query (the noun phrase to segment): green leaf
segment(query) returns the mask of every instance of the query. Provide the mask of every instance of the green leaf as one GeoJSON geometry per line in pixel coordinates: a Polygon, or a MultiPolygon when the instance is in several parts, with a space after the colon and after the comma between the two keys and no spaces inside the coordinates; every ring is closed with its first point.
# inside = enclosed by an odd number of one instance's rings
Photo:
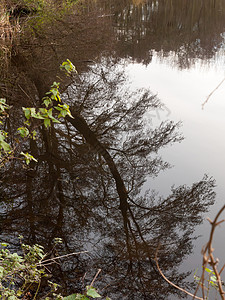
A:
{"type": "Polygon", "coordinates": [[[10,108],[10,106],[6,104],[6,99],[4,98],[0,98],[0,113],[3,113],[5,110],[10,108]]]}
{"type": "Polygon", "coordinates": [[[52,116],[52,108],[48,110],[46,110],[47,115],[51,118],[52,116]]]}
{"type": "Polygon", "coordinates": [[[66,60],[68,61],[65,61],[61,64],[60,69],[62,70],[64,69],[68,75],[74,72],[75,73],[77,73],[77,71],[75,67],[72,62],[68,59],[66,60]]]}
{"type": "Polygon", "coordinates": [[[210,279],[211,280],[215,282],[217,282],[217,280],[216,276],[211,276],[210,279]]]}
{"type": "Polygon", "coordinates": [[[205,268],[205,271],[209,273],[213,273],[213,270],[209,269],[210,268],[205,268]]]}
{"type": "Polygon", "coordinates": [[[87,296],[89,296],[93,298],[99,298],[102,296],[98,294],[95,288],[87,286],[87,296]]]}
{"type": "Polygon", "coordinates": [[[71,113],[69,107],[69,105],[65,104],[58,104],[58,106],[53,107],[58,110],[60,112],[58,116],[58,118],[62,117],[65,118],[66,116],[67,115],[68,115],[72,118],[74,118],[71,113]]]}
{"type": "Polygon", "coordinates": [[[24,294],[23,293],[20,289],[19,292],[18,290],[16,295],[19,297],[20,297],[24,294]]]}
{"type": "Polygon", "coordinates": [[[24,112],[24,114],[27,120],[29,120],[31,116],[31,112],[29,108],[22,107],[22,108],[24,112]]]}
{"type": "Polygon", "coordinates": [[[55,123],[60,123],[60,121],[56,119],[52,116],[52,108],[47,111],[47,116],[55,123]]]}
{"type": "Polygon", "coordinates": [[[40,114],[44,116],[45,115],[47,115],[47,109],[45,108],[39,108],[39,110],[40,114]]]}
{"type": "Polygon", "coordinates": [[[4,141],[0,141],[0,148],[1,148],[6,152],[12,151],[11,150],[11,148],[9,144],[4,141]]]}
{"type": "Polygon", "coordinates": [[[62,117],[65,118],[67,114],[67,111],[62,109],[60,112],[60,115],[59,113],[58,118],[62,117]]]}
{"type": "Polygon", "coordinates": [[[47,129],[51,124],[50,119],[49,118],[45,118],[47,119],[44,119],[44,125],[47,129]]]}
{"type": "Polygon", "coordinates": [[[49,97],[45,97],[41,100],[43,100],[43,102],[47,108],[52,102],[52,101],[49,97]]]}
{"type": "Polygon", "coordinates": [[[36,109],[32,107],[33,108],[30,108],[31,117],[34,117],[35,119],[36,115],[36,109]]]}
{"type": "Polygon", "coordinates": [[[55,88],[54,88],[49,91],[51,91],[53,96],[54,96],[54,99],[58,94],[58,90],[55,88]]]}
{"type": "Polygon", "coordinates": [[[36,162],[37,162],[37,158],[36,160],[31,154],[22,152],[20,154],[24,156],[25,161],[28,166],[29,164],[32,160],[36,162]]]}
{"type": "Polygon", "coordinates": [[[194,279],[198,281],[200,280],[200,277],[199,277],[195,275],[194,274],[194,279]]]}
{"type": "Polygon", "coordinates": [[[40,113],[39,111],[37,114],[35,114],[34,118],[39,119],[44,119],[44,118],[40,113]]]}
{"type": "Polygon", "coordinates": [[[53,82],[52,86],[50,87],[56,87],[58,90],[60,83],[58,82],[53,82]]]}
{"type": "Polygon", "coordinates": [[[4,267],[0,266],[0,278],[3,278],[4,274],[4,267]]]}
{"type": "Polygon", "coordinates": [[[25,122],[24,120],[24,124],[28,126],[30,126],[30,123],[27,119],[25,122]]]}
{"type": "Polygon", "coordinates": [[[53,117],[51,118],[53,122],[54,123],[61,123],[61,122],[53,117]]]}
{"type": "Polygon", "coordinates": [[[25,127],[21,127],[17,129],[17,130],[22,138],[24,138],[28,136],[29,134],[29,130],[25,127]]]}
{"type": "Polygon", "coordinates": [[[32,134],[32,136],[31,136],[34,141],[36,138],[37,132],[35,130],[31,132],[32,134]]]}
{"type": "Polygon", "coordinates": [[[9,295],[8,300],[18,300],[18,298],[14,295],[10,296],[9,295]]]}
{"type": "Polygon", "coordinates": [[[6,247],[10,244],[6,243],[1,243],[2,248],[3,247],[6,247]]]}
{"type": "Polygon", "coordinates": [[[5,132],[4,131],[0,131],[0,142],[3,141],[4,141],[5,137],[5,132]]]}

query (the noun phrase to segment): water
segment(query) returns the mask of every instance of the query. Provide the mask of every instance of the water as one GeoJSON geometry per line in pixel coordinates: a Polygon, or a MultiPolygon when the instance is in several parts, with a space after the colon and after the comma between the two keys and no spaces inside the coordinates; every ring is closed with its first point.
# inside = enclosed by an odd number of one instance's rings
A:
{"type": "MultiPolygon", "coordinates": [[[[161,110],[156,113],[151,115],[153,124],[162,120],[169,114],[169,118],[177,121],[182,119],[182,129],[185,139],[181,144],[162,150],[161,155],[174,166],[174,167],[152,181],[146,184],[158,190],[165,195],[169,193],[170,188],[173,184],[178,185],[184,183],[191,184],[194,178],[196,180],[206,173],[216,179],[217,186],[216,189],[217,194],[216,203],[205,216],[213,219],[218,211],[223,205],[224,186],[223,181],[224,175],[224,170],[222,167],[224,158],[223,154],[225,148],[224,141],[219,134],[224,126],[223,110],[224,112],[224,92],[225,86],[222,85],[211,97],[202,110],[202,104],[206,101],[207,97],[218,85],[224,77],[224,65],[220,62],[214,62],[214,64],[202,66],[198,63],[187,70],[179,70],[166,62],[158,62],[157,57],[153,58],[151,64],[147,67],[135,64],[128,67],[133,81],[136,86],[151,86],[151,90],[155,92],[162,99],[167,109],[161,110]]],[[[195,252],[185,260],[181,270],[192,270],[191,280],[196,269],[201,269],[201,253],[202,247],[206,244],[210,228],[208,221],[204,221],[202,225],[196,229],[195,235],[202,235],[195,244],[195,252]]],[[[219,227],[215,242],[215,254],[222,259],[224,246],[223,241],[223,230],[219,227]]]]}
{"type": "MultiPolygon", "coordinates": [[[[224,95],[225,83],[214,92],[202,111],[202,105],[208,96],[224,78],[224,15],[225,9],[223,1],[128,1],[87,1],[75,14],[71,13],[63,22],[59,21],[43,28],[34,36],[21,40],[20,44],[15,46],[8,75],[0,92],[14,105],[11,122],[7,126],[13,137],[17,127],[21,126],[20,106],[36,106],[54,80],[61,81],[63,100],[71,106],[76,120],[53,126],[50,130],[39,129],[36,141],[24,143],[21,150],[31,152],[38,160],[38,164],[32,164],[30,168],[21,168],[21,162],[13,161],[1,170],[1,237],[16,249],[19,244],[17,237],[21,233],[27,243],[40,243],[51,250],[53,238],[61,237],[64,242],[60,250],[62,254],[76,251],[89,250],[88,254],[63,262],[60,268],[56,267],[52,269],[53,279],[62,283],[64,294],[81,290],[85,284],[90,283],[98,268],[102,268],[102,275],[96,283],[100,293],[115,299],[178,299],[184,296],[166,283],[157,272],[154,259],[157,248],[160,266],[171,281],[183,287],[187,281],[193,282],[193,274],[197,267],[201,269],[201,249],[208,239],[209,225],[205,220],[207,216],[212,218],[223,204],[224,188],[224,143],[222,131],[224,124],[224,95]],[[79,74],[71,81],[58,71],[58,65],[68,58],[75,64],[79,74]],[[129,199],[124,191],[124,185],[129,194],[129,199]],[[196,235],[203,236],[195,240],[196,235]]],[[[216,255],[223,261],[223,229],[222,224],[215,241],[216,255]]],[[[186,285],[188,290],[194,291],[193,287],[186,285]]]]}

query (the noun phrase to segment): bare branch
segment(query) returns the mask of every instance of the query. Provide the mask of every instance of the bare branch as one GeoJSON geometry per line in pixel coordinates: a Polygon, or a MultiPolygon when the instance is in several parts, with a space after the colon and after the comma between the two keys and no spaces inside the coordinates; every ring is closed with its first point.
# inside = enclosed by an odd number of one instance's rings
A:
{"type": "Polygon", "coordinates": [[[101,271],[101,269],[98,269],[98,270],[94,278],[91,283],[90,287],[92,287],[97,277],[101,271]]]}
{"type": "MultiPolygon", "coordinates": [[[[216,277],[219,291],[221,298],[221,299],[225,300],[225,292],[223,291],[222,284],[221,274],[224,268],[224,265],[219,273],[217,267],[218,263],[218,259],[214,259],[213,252],[214,250],[212,246],[213,237],[215,232],[216,227],[224,221],[225,220],[218,221],[219,218],[222,213],[225,209],[225,204],[219,211],[216,216],[214,220],[215,221],[212,221],[208,219],[211,225],[211,230],[209,240],[207,244],[203,250],[203,269],[201,279],[201,284],[205,283],[204,282],[204,275],[207,264],[210,264],[212,267],[216,277]]],[[[196,293],[199,286],[198,284],[198,286],[195,293],[196,293]]]]}
{"type": "Polygon", "coordinates": [[[212,95],[222,84],[225,80],[225,78],[223,78],[223,79],[217,86],[208,96],[202,105],[202,109],[204,109],[205,104],[207,103],[209,99],[212,95]]]}
{"type": "Polygon", "coordinates": [[[157,255],[158,249],[155,254],[155,260],[157,268],[160,274],[164,279],[166,281],[172,286],[181,291],[187,294],[195,299],[204,300],[204,299],[194,295],[193,294],[178,286],[173,283],[168,279],[167,278],[162,272],[160,268],[158,262],[157,255]]]}
{"type": "Polygon", "coordinates": [[[44,260],[37,264],[39,266],[43,265],[47,262],[55,262],[55,260],[68,257],[70,256],[86,253],[90,252],[88,251],[80,251],[82,252],[77,252],[71,253],[64,255],[56,257],[49,259],[44,260]]]}

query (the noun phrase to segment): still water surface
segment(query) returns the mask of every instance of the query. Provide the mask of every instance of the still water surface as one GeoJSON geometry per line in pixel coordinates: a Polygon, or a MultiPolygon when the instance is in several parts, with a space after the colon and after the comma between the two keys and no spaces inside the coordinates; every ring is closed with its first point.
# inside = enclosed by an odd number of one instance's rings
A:
{"type": "MultiPolygon", "coordinates": [[[[100,292],[114,299],[179,299],[184,297],[167,284],[158,274],[154,261],[155,251],[160,244],[159,262],[166,275],[175,283],[192,291],[187,282],[193,282],[193,273],[197,267],[201,268],[201,249],[208,237],[209,226],[205,220],[207,216],[213,217],[223,203],[225,192],[224,184],[225,144],[223,137],[225,103],[224,99],[225,83],[215,91],[203,109],[202,105],[207,97],[224,78],[224,52],[225,6],[223,1],[115,1],[85,1],[79,12],[68,16],[65,23],[59,22],[48,27],[34,39],[22,41],[12,59],[11,82],[18,80],[21,88],[5,95],[14,105],[14,119],[10,128],[18,127],[20,116],[15,106],[18,102],[25,106],[34,105],[33,100],[24,98],[23,90],[34,99],[41,99],[55,78],[59,64],[68,58],[78,67],[79,75],[71,82],[66,82],[63,98],[71,107],[76,120],[81,116],[82,127],[70,120],[47,131],[43,129],[39,131],[37,141],[24,146],[25,150],[30,150],[39,161],[29,169],[22,169],[18,162],[11,163],[6,170],[1,170],[1,208],[2,238],[18,247],[17,235],[23,234],[26,242],[42,244],[50,249],[53,238],[60,237],[64,240],[61,253],[83,250],[87,250],[91,253],[73,259],[52,270],[55,279],[61,283],[66,293],[82,290],[84,273],[88,284],[98,268],[102,268],[102,275],[96,283],[100,292]],[[124,185],[129,194],[124,193],[124,185]],[[192,238],[201,235],[197,240],[192,238]]],[[[215,242],[216,253],[223,262],[224,232],[221,228],[215,242]]]]}
{"type": "MultiPolygon", "coordinates": [[[[221,86],[214,93],[207,104],[202,109],[202,105],[210,94],[224,78],[224,65],[222,61],[213,61],[209,64],[203,65],[198,62],[187,70],[180,70],[175,67],[171,67],[167,60],[163,62],[158,60],[156,56],[147,67],[135,63],[127,68],[135,86],[149,86],[163,101],[167,108],[151,115],[153,124],[164,118],[169,114],[168,117],[174,120],[182,120],[182,129],[185,139],[182,143],[171,147],[161,151],[161,155],[174,166],[174,167],[152,181],[147,181],[146,186],[150,186],[166,195],[173,184],[178,185],[183,183],[190,184],[205,173],[216,179],[217,187],[215,188],[217,195],[215,204],[205,216],[213,219],[221,206],[222,208],[225,189],[223,180],[225,173],[223,166],[225,162],[224,154],[225,148],[225,141],[221,138],[225,122],[224,115],[225,105],[224,100],[225,86],[221,86]]],[[[191,270],[190,281],[196,268],[201,268],[201,248],[206,244],[210,227],[208,221],[204,221],[202,225],[196,229],[195,234],[201,236],[195,241],[194,252],[183,262],[182,269],[191,270]]],[[[222,259],[224,256],[224,232],[222,228],[219,228],[215,241],[216,254],[222,259]]]]}

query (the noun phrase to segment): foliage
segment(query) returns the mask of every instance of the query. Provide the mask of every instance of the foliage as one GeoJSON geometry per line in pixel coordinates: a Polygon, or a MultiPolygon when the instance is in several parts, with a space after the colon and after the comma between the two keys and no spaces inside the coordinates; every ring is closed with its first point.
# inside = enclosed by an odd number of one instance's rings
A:
{"type": "MultiPolygon", "coordinates": [[[[5,130],[1,129],[0,130],[0,157],[1,157],[3,153],[8,153],[11,151],[11,147],[10,146],[6,141],[8,134],[5,130]]],[[[9,105],[6,104],[6,100],[1,98],[0,99],[0,126],[2,126],[4,125],[4,121],[8,116],[7,110],[10,108],[9,105]]]]}
{"type": "MultiPolygon", "coordinates": [[[[67,115],[73,118],[72,114],[71,114],[69,105],[61,102],[59,87],[60,83],[54,81],[50,89],[42,99],[42,103],[44,107],[37,108],[33,107],[23,107],[22,109],[25,117],[24,126],[19,127],[17,131],[21,138],[23,142],[30,138],[31,139],[36,139],[37,132],[33,129],[42,126],[43,124],[46,129],[50,127],[52,123],[60,123],[59,119],[62,118],[64,119],[67,115]],[[35,124],[35,120],[39,120],[39,122],[35,124]]],[[[13,158],[16,158],[14,153],[15,145],[11,146],[7,141],[8,133],[4,130],[0,128],[0,158],[1,156],[0,166],[4,165],[7,161],[13,158]]],[[[0,126],[4,127],[4,122],[9,116],[8,111],[11,107],[6,103],[6,99],[0,98],[0,126]]],[[[67,74],[71,75],[72,72],[77,72],[75,67],[69,59],[61,64],[60,68],[65,70],[67,74]]],[[[27,165],[32,161],[38,162],[32,155],[28,153],[20,152],[20,154],[27,165]]]]}
{"type": "Polygon", "coordinates": [[[50,7],[53,11],[51,13],[56,12],[59,8],[63,9],[67,9],[69,8],[77,2],[77,0],[63,0],[59,2],[55,0],[18,0],[20,1],[14,0],[6,0],[2,2],[5,4],[3,5],[10,7],[11,13],[12,13],[16,11],[19,13],[17,14],[26,12],[27,13],[31,12],[39,15],[43,15],[51,12],[49,11],[50,7]]]}
{"type": "MultiPolygon", "coordinates": [[[[97,293],[96,289],[91,286],[87,286],[86,288],[86,292],[84,296],[84,294],[73,294],[63,298],[66,300],[88,300],[91,299],[87,297],[96,298],[101,298],[101,296],[97,293]]],[[[107,298],[110,299],[107,297],[106,300],[107,300],[107,298]]]]}
{"type": "Polygon", "coordinates": [[[28,18],[27,20],[28,30],[32,30],[35,35],[38,31],[42,31],[46,28],[46,26],[59,19],[60,19],[66,15],[73,7],[78,1],[78,0],[72,1],[74,0],[64,0],[60,1],[52,0],[21,0],[21,6],[24,7],[33,14],[35,14],[35,18],[28,18]]]}
{"type": "Polygon", "coordinates": [[[66,61],[61,64],[60,68],[61,70],[65,70],[66,74],[69,75],[75,72],[76,74],[77,72],[75,67],[69,59],[66,60],[66,61]]]}
{"type": "Polygon", "coordinates": [[[63,0],[61,1],[53,0],[2,0],[0,2],[0,37],[1,35],[0,44],[0,67],[2,74],[7,74],[7,67],[10,61],[12,49],[12,45],[17,45],[17,40],[19,41],[24,33],[28,33],[30,32],[34,35],[39,31],[44,31],[47,27],[47,25],[57,20],[62,19],[76,5],[79,0],[63,0]]]}
{"type": "MultiPolygon", "coordinates": [[[[207,300],[209,296],[209,292],[211,287],[216,289],[218,292],[218,285],[216,275],[214,271],[208,268],[205,268],[205,270],[208,274],[208,278],[207,281],[208,283],[206,287],[204,283],[204,288],[206,289],[207,293],[207,298],[206,298],[207,300]]],[[[201,277],[200,277],[196,275],[197,271],[197,269],[194,274],[194,278],[198,283],[201,282],[201,277]]]]}
{"type": "MultiPolygon", "coordinates": [[[[21,297],[25,297],[24,300],[32,292],[34,296],[32,299],[36,299],[39,292],[41,284],[44,278],[48,278],[47,268],[45,266],[45,262],[49,265],[49,259],[44,260],[48,255],[44,252],[44,248],[40,245],[36,244],[32,246],[22,243],[22,237],[20,237],[22,252],[22,254],[12,253],[8,248],[9,244],[5,243],[0,243],[0,293],[1,291],[0,299],[4,300],[8,299],[13,300],[21,299],[21,297]]],[[[64,297],[59,292],[58,294],[59,285],[48,280],[47,281],[48,292],[41,298],[47,300],[54,298],[54,299],[77,300],[88,300],[102,297],[97,292],[95,288],[91,286],[87,286],[84,294],[77,293],[64,297]]],[[[61,239],[57,239],[55,243],[61,243],[61,239]]],[[[54,263],[56,258],[52,259],[54,263]]],[[[110,300],[107,296],[106,300],[110,300]]]]}
{"type": "Polygon", "coordinates": [[[22,152],[20,154],[23,156],[25,161],[28,166],[29,164],[32,160],[36,162],[37,162],[37,158],[36,160],[31,154],[22,152]]]}
{"type": "Polygon", "coordinates": [[[16,253],[11,253],[6,243],[1,243],[0,258],[0,274],[1,282],[0,287],[1,295],[1,299],[18,299],[25,294],[33,285],[37,285],[36,293],[39,291],[40,284],[42,277],[46,276],[44,267],[38,267],[37,264],[43,259],[45,255],[42,246],[38,245],[31,246],[23,244],[21,244],[23,254],[19,255],[16,253]]]}

